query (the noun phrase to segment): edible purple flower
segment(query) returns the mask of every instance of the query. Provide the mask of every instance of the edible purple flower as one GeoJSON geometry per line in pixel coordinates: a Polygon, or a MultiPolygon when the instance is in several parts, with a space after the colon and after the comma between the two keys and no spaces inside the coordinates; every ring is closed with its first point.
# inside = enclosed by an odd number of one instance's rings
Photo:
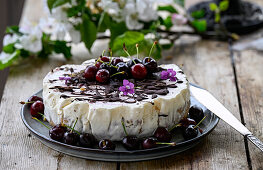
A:
{"type": "Polygon", "coordinates": [[[59,80],[65,80],[65,83],[66,85],[68,81],[71,80],[71,77],[59,77],[59,80]]]}
{"type": "Polygon", "coordinates": [[[130,82],[127,80],[123,80],[123,86],[119,87],[119,91],[123,92],[124,95],[127,95],[129,92],[129,94],[133,94],[134,92],[134,84],[130,82]]]}
{"type": "Polygon", "coordinates": [[[177,80],[176,75],[176,71],[172,70],[174,69],[169,69],[166,71],[162,71],[161,74],[161,79],[165,80],[170,79],[170,81],[176,81],[177,80]]]}

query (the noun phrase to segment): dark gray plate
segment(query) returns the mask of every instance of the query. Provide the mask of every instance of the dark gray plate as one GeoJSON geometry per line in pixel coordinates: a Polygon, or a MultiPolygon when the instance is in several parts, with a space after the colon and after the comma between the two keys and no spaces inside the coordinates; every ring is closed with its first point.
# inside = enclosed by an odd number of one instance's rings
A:
{"type": "MultiPolygon", "coordinates": [[[[31,119],[30,110],[28,106],[24,105],[21,110],[21,117],[26,127],[45,145],[55,150],[69,155],[87,159],[105,161],[128,162],[149,160],[166,157],[172,155],[182,152],[189,149],[193,147],[197,144],[207,135],[215,128],[219,120],[219,118],[212,113],[205,107],[198,102],[195,98],[191,97],[191,105],[197,105],[201,107],[204,111],[207,117],[200,126],[203,130],[203,134],[199,133],[197,137],[190,140],[185,141],[182,136],[179,130],[174,133],[172,141],[176,142],[177,146],[171,146],[163,145],[156,148],[144,150],[139,150],[129,151],[124,148],[121,143],[116,142],[116,149],[113,151],[109,151],[101,150],[97,148],[86,148],[69,145],[53,140],[49,136],[48,129],[35,120],[31,119]]],[[[42,90],[35,94],[42,97],[42,90]]],[[[44,123],[49,126],[48,122],[44,123]]]]}

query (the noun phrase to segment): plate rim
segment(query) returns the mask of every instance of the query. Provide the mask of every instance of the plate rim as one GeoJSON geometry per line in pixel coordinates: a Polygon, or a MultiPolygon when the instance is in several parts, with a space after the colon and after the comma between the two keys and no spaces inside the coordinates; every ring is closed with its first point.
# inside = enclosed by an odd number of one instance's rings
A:
{"type": "MultiPolygon", "coordinates": [[[[26,120],[25,116],[24,115],[24,111],[25,107],[28,107],[28,105],[24,105],[21,107],[20,114],[21,118],[24,124],[30,132],[31,132],[37,137],[41,140],[41,139],[45,141],[46,142],[64,147],[66,147],[70,149],[77,150],[92,152],[94,152],[108,154],[114,153],[115,154],[127,154],[146,153],[160,150],[172,148],[177,148],[197,141],[202,139],[212,132],[219,122],[220,119],[212,112],[209,110],[210,113],[212,117],[212,127],[201,134],[201,135],[189,140],[183,141],[179,143],[174,146],[166,145],[155,148],[148,149],[142,150],[144,149],[129,151],[130,150],[123,151],[109,150],[105,150],[94,148],[88,148],[70,145],[57,141],[54,140],[50,138],[48,138],[44,135],[35,131],[29,124],[26,120]]],[[[36,95],[42,92],[44,90],[42,89],[36,93],[32,95],[36,95]]],[[[190,84],[202,89],[202,88],[194,84],[190,83],[190,84]]]]}

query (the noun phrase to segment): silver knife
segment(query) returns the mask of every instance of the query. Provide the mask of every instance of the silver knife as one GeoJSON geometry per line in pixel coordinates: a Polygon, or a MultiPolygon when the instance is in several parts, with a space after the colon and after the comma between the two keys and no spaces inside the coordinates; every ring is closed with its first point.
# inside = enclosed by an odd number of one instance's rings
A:
{"type": "Polygon", "coordinates": [[[193,86],[195,85],[190,85],[190,91],[195,98],[202,104],[221,119],[231,126],[240,133],[246,138],[248,139],[263,152],[263,143],[248,130],[236,117],[219,102],[213,95],[206,90],[193,86]]]}

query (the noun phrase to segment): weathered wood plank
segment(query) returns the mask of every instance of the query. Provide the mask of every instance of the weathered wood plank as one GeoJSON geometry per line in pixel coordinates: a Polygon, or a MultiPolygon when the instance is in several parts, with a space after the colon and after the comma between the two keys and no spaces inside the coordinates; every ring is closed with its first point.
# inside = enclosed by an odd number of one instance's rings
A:
{"type": "MultiPolygon", "coordinates": [[[[244,51],[240,53],[235,53],[235,61],[237,76],[237,78],[240,95],[241,104],[244,118],[247,128],[263,142],[263,123],[262,125],[263,119],[263,75],[262,77],[263,70],[263,66],[262,68],[263,62],[262,53],[254,51],[248,50],[249,51],[244,51]]],[[[249,151],[251,159],[251,164],[253,169],[263,169],[263,159],[262,152],[253,145],[249,143],[249,151]]]]}
{"type": "MultiPolygon", "coordinates": [[[[234,78],[228,47],[226,43],[210,41],[201,41],[192,46],[179,47],[174,52],[175,55],[172,63],[180,64],[184,64],[184,70],[189,79],[190,82],[195,83],[207,89],[211,92],[238,118],[240,118],[236,91],[234,82],[234,78]]],[[[121,169],[162,169],[160,168],[172,169],[244,169],[248,168],[243,138],[238,133],[225,123],[221,121],[213,132],[200,144],[194,148],[179,155],[159,160],[149,161],[134,163],[121,163],[121,169]]]]}
{"type": "MultiPolygon", "coordinates": [[[[28,99],[27,98],[38,91],[42,88],[42,81],[44,77],[52,68],[68,63],[77,63],[79,64],[83,61],[91,57],[84,48],[83,49],[83,44],[78,47],[78,46],[73,49],[74,59],[70,61],[65,61],[62,56],[53,56],[48,60],[36,60],[29,63],[23,63],[20,65],[11,69],[4,92],[2,102],[0,106],[0,169],[116,169],[117,163],[111,163],[85,160],[64,155],[45,146],[36,138],[30,135],[29,132],[23,124],[19,114],[20,112],[20,108],[19,101],[28,99]]],[[[27,20],[37,22],[40,16],[44,16],[41,14],[42,6],[42,0],[27,0],[21,24],[21,25],[25,24],[27,20]]],[[[104,47],[106,43],[97,41],[99,42],[95,43],[101,47],[104,47]]],[[[94,49],[94,55],[98,54],[94,49]]],[[[98,49],[100,48],[93,48],[98,49]]]]}

